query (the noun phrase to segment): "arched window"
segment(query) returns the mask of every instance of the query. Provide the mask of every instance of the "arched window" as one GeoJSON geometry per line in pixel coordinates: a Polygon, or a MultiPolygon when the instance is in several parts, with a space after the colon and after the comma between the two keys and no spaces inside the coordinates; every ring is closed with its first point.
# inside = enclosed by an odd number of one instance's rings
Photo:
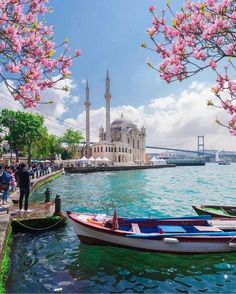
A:
{"type": "Polygon", "coordinates": [[[139,140],[137,140],[137,147],[139,150],[139,140]]]}
{"type": "Polygon", "coordinates": [[[107,145],[105,148],[105,149],[107,153],[107,145]]]}
{"type": "Polygon", "coordinates": [[[101,152],[103,152],[103,147],[101,147],[101,152]]]}
{"type": "Polygon", "coordinates": [[[97,152],[99,152],[99,147],[97,147],[97,152]]]}
{"type": "Polygon", "coordinates": [[[133,138],[133,148],[135,148],[135,140],[133,138]]]}
{"type": "Polygon", "coordinates": [[[96,148],[95,146],[94,151],[96,154],[96,148]]]}

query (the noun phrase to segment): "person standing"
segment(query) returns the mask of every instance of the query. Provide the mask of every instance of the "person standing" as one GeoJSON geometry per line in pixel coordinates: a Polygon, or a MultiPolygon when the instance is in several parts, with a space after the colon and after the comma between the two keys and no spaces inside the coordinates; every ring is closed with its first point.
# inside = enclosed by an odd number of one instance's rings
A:
{"type": "Polygon", "coordinates": [[[23,212],[22,208],[23,206],[23,198],[24,200],[24,210],[25,212],[29,212],[28,207],[29,198],[30,190],[30,175],[31,175],[28,171],[25,164],[23,163],[22,163],[18,172],[17,173],[17,177],[18,185],[20,190],[19,207],[20,212],[23,212]]]}
{"type": "Polygon", "coordinates": [[[1,177],[2,177],[3,194],[2,197],[2,204],[3,204],[7,203],[8,199],[8,196],[10,187],[10,183],[12,179],[12,176],[10,174],[10,168],[9,166],[5,166],[4,170],[1,177]]]}

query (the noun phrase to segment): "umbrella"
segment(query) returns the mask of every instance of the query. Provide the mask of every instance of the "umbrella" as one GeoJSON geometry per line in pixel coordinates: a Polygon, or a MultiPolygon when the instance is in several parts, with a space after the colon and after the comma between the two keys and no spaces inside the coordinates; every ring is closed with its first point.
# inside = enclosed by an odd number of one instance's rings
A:
{"type": "Polygon", "coordinates": [[[81,162],[84,161],[88,161],[88,160],[84,155],[82,158],[77,161],[81,162]]]}
{"type": "Polygon", "coordinates": [[[92,156],[87,160],[91,161],[95,161],[94,157],[92,156]]]}
{"type": "Polygon", "coordinates": [[[106,157],[105,158],[104,156],[103,161],[111,161],[106,157]]]}
{"type": "Polygon", "coordinates": [[[102,161],[103,160],[99,157],[98,157],[94,160],[98,161],[102,161]]]}
{"type": "Polygon", "coordinates": [[[150,161],[152,162],[156,162],[157,160],[157,159],[154,155],[150,161]]]}

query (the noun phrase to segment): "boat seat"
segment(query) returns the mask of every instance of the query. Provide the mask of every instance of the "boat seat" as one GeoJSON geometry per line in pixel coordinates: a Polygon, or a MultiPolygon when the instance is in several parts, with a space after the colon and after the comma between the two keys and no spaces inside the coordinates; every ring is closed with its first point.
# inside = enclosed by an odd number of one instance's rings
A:
{"type": "Polygon", "coordinates": [[[165,225],[160,225],[156,227],[159,229],[160,231],[160,229],[165,233],[184,233],[187,231],[181,226],[165,225]]]}
{"type": "Polygon", "coordinates": [[[208,232],[222,232],[222,230],[216,227],[206,226],[194,226],[197,230],[203,232],[203,231],[208,232]]]}
{"type": "Polygon", "coordinates": [[[131,223],[132,231],[135,233],[141,233],[139,226],[137,223],[131,223]]]}

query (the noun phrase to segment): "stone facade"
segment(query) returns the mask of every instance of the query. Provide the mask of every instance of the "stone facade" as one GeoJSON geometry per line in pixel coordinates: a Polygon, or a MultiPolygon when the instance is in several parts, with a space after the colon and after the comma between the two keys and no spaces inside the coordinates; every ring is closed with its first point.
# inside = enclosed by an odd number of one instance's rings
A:
{"type": "MultiPolygon", "coordinates": [[[[86,114],[86,147],[83,153],[86,157],[92,155],[95,159],[99,157],[102,159],[106,157],[110,160],[110,164],[119,165],[141,165],[145,164],[146,160],[145,151],[146,135],[146,131],[144,127],[140,129],[131,121],[127,119],[121,114],[121,118],[115,119],[110,125],[110,101],[111,97],[110,90],[110,79],[107,71],[106,84],[106,90],[105,94],[106,106],[106,132],[101,125],[98,136],[99,136],[99,142],[88,145],[89,139],[89,108],[90,104],[88,95],[86,95],[86,114]]],[[[86,88],[86,94],[88,91],[86,88]]]]}
{"type": "Polygon", "coordinates": [[[119,119],[114,120],[110,126],[111,142],[107,142],[105,133],[103,127],[100,128],[99,135],[99,142],[92,145],[92,156],[95,158],[99,157],[102,158],[106,157],[112,162],[116,164],[130,165],[135,164],[144,164],[146,160],[145,157],[145,142],[146,136],[145,127],[139,130],[136,125],[129,120],[125,119],[122,114],[119,119]]]}

